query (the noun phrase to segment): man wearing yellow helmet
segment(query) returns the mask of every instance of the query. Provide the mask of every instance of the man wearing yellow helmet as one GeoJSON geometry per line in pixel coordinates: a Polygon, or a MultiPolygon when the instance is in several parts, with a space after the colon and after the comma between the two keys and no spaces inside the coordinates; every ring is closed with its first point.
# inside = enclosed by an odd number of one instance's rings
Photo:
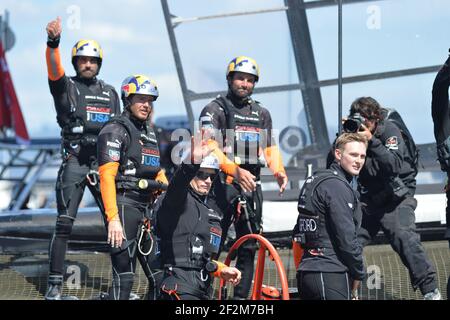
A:
{"type": "Polygon", "coordinates": [[[47,41],[46,58],[50,90],[54,100],[58,123],[61,128],[62,144],[62,164],[58,173],[56,185],[56,195],[58,214],[55,231],[50,243],[49,254],[49,272],[48,287],[45,298],[49,300],[69,299],[72,297],[61,297],[64,272],[64,259],[67,247],[67,241],[71,233],[73,224],[86,186],[90,189],[98,205],[102,207],[98,186],[95,178],[97,169],[96,158],[96,150],[97,136],[102,126],[114,115],[120,113],[120,102],[117,93],[112,86],[106,84],[97,78],[103,58],[102,50],[96,41],[90,40],[79,40],[72,49],[72,63],[76,72],[76,77],[67,77],[61,62],[59,45],[62,29],[60,17],[49,22],[46,29],[48,37],[47,41]]]}
{"type": "MultiPolygon", "coordinates": [[[[153,104],[159,94],[156,84],[149,78],[143,75],[132,75],[124,80],[121,89],[121,95],[125,111],[119,116],[114,118],[104,126],[98,137],[98,154],[100,181],[100,187],[108,224],[108,243],[112,244],[110,250],[113,272],[113,279],[109,294],[109,299],[116,300],[128,300],[132,289],[137,257],[149,281],[148,299],[155,299],[159,291],[158,278],[163,275],[158,270],[156,241],[146,251],[143,247],[143,238],[137,235],[142,225],[141,221],[146,218],[151,219],[148,215],[159,191],[158,187],[168,184],[164,171],[160,168],[160,155],[156,136],[150,125],[150,120],[153,109],[153,104]]],[[[151,239],[151,233],[145,234],[151,239]]],[[[145,223],[147,227],[147,233],[149,224],[145,223]]]]}
{"type": "MultiPolygon", "coordinates": [[[[229,91],[225,97],[219,96],[203,109],[200,116],[200,124],[204,133],[209,137],[219,137],[216,144],[210,142],[210,146],[220,158],[221,164],[221,170],[225,173],[222,177],[222,183],[215,183],[214,192],[216,196],[216,203],[224,215],[222,222],[223,235],[222,242],[226,238],[227,230],[233,220],[238,238],[246,234],[262,232],[262,194],[260,182],[260,173],[261,167],[260,156],[263,155],[279,186],[280,195],[284,190],[288,181],[279,150],[272,136],[272,122],[270,112],[251,97],[255,85],[259,78],[259,67],[254,59],[244,56],[240,56],[233,59],[228,65],[226,76],[229,91]],[[219,145],[226,147],[219,149],[219,145]],[[226,158],[225,153],[231,158],[226,158]]],[[[256,243],[248,240],[238,251],[238,257],[236,267],[242,271],[242,283],[234,289],[234,296],[237,300],[247,298],[251,284],[253,273],[253,264],[256,247],[256,243]]]]}

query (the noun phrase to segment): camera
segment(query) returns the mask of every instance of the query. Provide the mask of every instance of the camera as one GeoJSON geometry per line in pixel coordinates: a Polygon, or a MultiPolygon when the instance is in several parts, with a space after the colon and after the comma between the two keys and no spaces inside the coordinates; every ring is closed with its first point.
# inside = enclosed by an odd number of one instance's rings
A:
{"type": "Polygon", "coordinates": [[[359,113],[355,113],[355,114],[349,116],[347,120],[343,123],[343,128],[344,132],[349,133],[355,133],[359,131],[359,129],[364,122],[366,120],[359,113]]]}

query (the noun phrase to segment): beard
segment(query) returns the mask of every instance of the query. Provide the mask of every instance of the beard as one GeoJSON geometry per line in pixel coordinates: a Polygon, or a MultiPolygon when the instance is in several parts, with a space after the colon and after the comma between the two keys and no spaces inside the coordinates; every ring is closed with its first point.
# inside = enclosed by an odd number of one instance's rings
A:
{"type": "Polygon", "coordinates": [[[92,69],[87,69],[79,70],[78,73],[80,78],[90,79],[94,78],[97,74],[97,71],[91,68],[92,69]]]}
{"type": "Polygon", "coordinates": [[[237,99],[242,101],[246,100],[252,95],[253,91],[253,89],[248,89],[238,88],[231,86],[230,89],[232,93],[237,99]]]}

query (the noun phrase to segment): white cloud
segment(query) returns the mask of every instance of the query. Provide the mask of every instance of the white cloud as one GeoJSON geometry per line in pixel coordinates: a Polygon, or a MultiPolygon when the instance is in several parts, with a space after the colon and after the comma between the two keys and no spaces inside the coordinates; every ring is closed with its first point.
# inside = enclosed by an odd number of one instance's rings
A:
{"type": "Polygon", "coordinates": [[[11,54],[7,53],[6,57],[7,59],[12,73],[17,74],[43,74],[43,79],[46,79],[45,50],[46,46],[45,41],[41,43],[34,43],[33,46],[18,48],[17,50],[11,51],[11,54]]]}
{"type": "Polygon", "coordinates": [[[176,73],[159,73],[161,74],[149,75],[156,81],[160,95],[155,105],[155,117],[167,115],[185,114],[185,107],[184,105],[180,87],[178,77],[176,73]]]}
{"type": "Polygon", "coordinates": [[[36,1],[28,1],[6,0],[2,0],[2,4],[0,4],[0,13],[3,14],[4,10],[8,10],[11,14],[20,15],[25,15],[36,16],[41,13],[40,6],[41,5],[36,4],[36,1]]]}
{"type": "Polygon", "coordinates": [[[134,44],[151,45],[156,42],[155,37],[147,34],[136,32],[134,27],[123,26],[115,24],[103,22],[92,22],[84,24],[81,31],[76,33],[85,33],[85,30],[88,30],[90,34],[95,34],[95,39],[102,43],[107,42],[113,42],[123,44],[134,44]]]}

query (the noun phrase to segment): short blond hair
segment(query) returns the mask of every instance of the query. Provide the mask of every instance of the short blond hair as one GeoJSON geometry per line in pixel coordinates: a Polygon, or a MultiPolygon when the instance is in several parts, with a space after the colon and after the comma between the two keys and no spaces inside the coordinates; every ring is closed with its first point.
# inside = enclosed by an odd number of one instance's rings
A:
{"type": "Polygon", "coordinates": [[[366,148],[368,147],[368,142],[366,137],[360,134],[356,133],[342,133],[336,140],[335,145],[335,149],[340,149],[343,153],[346,144],[352,142],[360,142],[365,144],[366,148]]]}

